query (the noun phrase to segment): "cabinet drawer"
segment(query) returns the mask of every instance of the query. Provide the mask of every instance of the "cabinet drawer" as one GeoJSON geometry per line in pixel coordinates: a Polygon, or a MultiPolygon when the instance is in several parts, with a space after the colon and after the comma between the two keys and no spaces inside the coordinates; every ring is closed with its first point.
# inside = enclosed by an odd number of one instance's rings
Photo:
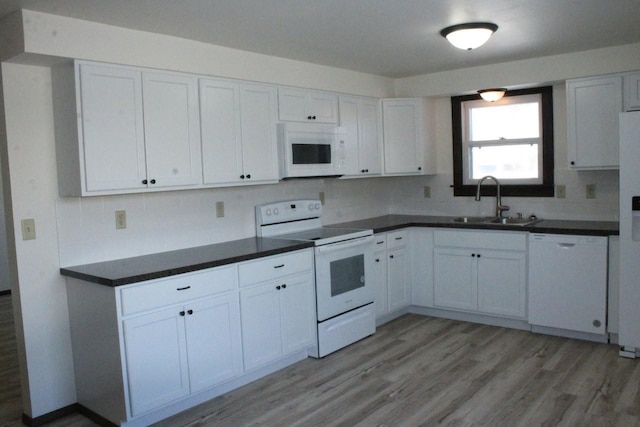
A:
{"type": "Polygon", "coordinates": [[[441,246],[467,248],[476,248],[523,251],[527,250],[527,233],[513,232],[485,231],[470,231],[445,230],[441,231],[434,231],[434,246],[441,246]]]}
{"type": "Polygon", "coordinates": [[[164,279],[155,280],[124,288],[120,292],[121,297],[122,315],[126,316],[139,312],[179,303],[222,292],[237,289],[237,282],[236,265],[224,267],[179,275],[164,279]]]}
{"type": "Polygon", "coordinates": [[[408,240],[408,234],[407,230],[402,230],[400,231],[396,231],[387,233],[387,248],[390,249],[406,245],[408,240]]]}
{"type": "Polygon", "coordinates": [[[313,259],[311,250],[305,250],[283,255],[279,255],[258,259],[260,260],[246,262],[239,265],[239,277],[240,285],[243,286],[251,284],[271,280],[280,277],[300,272],[307,271],[313,268],[313,259]]]}
{"type": "Polygon", "coordinates": [[[384,232],[380,234],[375,234],[374,237],[374,251],[382,250],[386,250],[387,246],[387,236],[384,232]]]}

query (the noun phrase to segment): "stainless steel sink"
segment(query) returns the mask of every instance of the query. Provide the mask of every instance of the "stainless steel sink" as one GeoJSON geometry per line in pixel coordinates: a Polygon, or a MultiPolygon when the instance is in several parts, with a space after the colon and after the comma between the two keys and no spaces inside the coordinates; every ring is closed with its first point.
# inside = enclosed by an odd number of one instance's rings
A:
{"type": "Polygon", "coordinates": [[[492,223],[508,225],[517,225],[524,226],[531,225],[540,221],[540,219],[520,218],[495,218],[488,222],[492,223]]]}
{"type": "Polygon", "coordinates": [[[453,219],[453,222],[460,223],[488,223],[497,218],[489,217],[483,217],[467,216],[463,216],[461,217],[457,217],[453,219]]]}
{"type": "Polygon", "coordinates": [[[519,218],[500,218],[494,217],[472,216],[462,216],[453,218],[453,222],[457,223],[480,224],[510,225],[525,226],[531,225],[541,221],[541,219],[519,218]]]}

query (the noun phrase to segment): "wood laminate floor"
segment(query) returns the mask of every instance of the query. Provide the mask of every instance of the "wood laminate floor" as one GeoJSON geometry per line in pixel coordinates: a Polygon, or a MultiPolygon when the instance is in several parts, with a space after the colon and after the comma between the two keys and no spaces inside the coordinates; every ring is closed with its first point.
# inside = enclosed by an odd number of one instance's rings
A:
{"type": "MultiPolygon", "coordinates": [[[[463,426],[640,426],[640,361],[620,358],[614,346],[535,334],[529,332],[414,315],[406,315],[379,328],[375,335],[320,360],[307,359],[290,367],[161,422],[157,426],[424,426],[440,425],[463,426]]],[[[7,348],[15,345],[10,323],[2,320],[0,335],[3,365],[0,371],[0,425],[19,425],[19,389],[16,364],[7,348]],[[4,389],[9,382],[15,386],[4,389]]],[[[92,426],[91,422],[78,414],[57,421],[50,426],[92,426]]]]}

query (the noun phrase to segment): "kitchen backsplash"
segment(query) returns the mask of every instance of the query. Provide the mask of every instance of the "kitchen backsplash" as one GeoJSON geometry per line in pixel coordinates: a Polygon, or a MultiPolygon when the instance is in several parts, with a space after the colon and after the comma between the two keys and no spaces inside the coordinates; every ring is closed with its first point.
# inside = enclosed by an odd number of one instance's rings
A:
{"type": "MultiPolygon", "coordinates": [[[[394,213],[402,214],[455,215],[491,215],[496,200],[490,196],[477,203],[472,197],[452,197],[451,174],[442,173],[434,176],[354,179],[350,180],[294,180],[272,185],[98,197],[78,198],[58,198],[56,204],[61,266],[70,266],[203,245],[255,236],[255,205],[273,201],[302,198],[318,198],[320,191],[325,192],[324,223],[328,224],[394,213]],[[115,210],[126,210],[127,229],[115,230],[115,210]],[[220,201],[224,202],[225,214],[224,218],[216,218],[216,203],[220,201]],[[431,198],[424,198],[423,188],[426,184],[431,187],[431,198]]],[[[567,185],[567,199],[543,198],[503,198],[504,202],[511,207],[510,216],[521,211],[525,216],[534,213],[541,218],[596,220],[617,220],[618,190],[618,176],[616,171],[578,172],[558,170],[555,181],[567,185]],[[585,199],[584,185],[596,183],[596,199],[585,199]]]]}

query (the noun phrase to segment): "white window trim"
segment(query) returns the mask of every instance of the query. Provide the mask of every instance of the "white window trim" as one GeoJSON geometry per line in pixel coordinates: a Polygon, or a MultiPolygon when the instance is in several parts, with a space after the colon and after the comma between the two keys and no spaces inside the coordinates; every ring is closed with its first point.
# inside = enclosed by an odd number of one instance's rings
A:
{"type": "Polygon", "coordinates": [[[526,144],[538,144],[538,178],[530,179],[508,179],[499,177],[501,184],[510,185],[538,185],[543,183],[543,137],[542,94],[530,94],[506,97],[487,106],[487,102],[481,99],[465,101],[461,102],[462,114],[462,146],[463,166],[463,185],[476,185],[479,180],[470,178],[471,165],[471,148],[482,146],[498,146],[526,144]],[[469,134],[469,109],[479,106],[487,108],[512,104],[529,103],[535,102],[538,104],[539,126],[538,138],[505,139],[478,141],[470,141],[469,134]]]}

